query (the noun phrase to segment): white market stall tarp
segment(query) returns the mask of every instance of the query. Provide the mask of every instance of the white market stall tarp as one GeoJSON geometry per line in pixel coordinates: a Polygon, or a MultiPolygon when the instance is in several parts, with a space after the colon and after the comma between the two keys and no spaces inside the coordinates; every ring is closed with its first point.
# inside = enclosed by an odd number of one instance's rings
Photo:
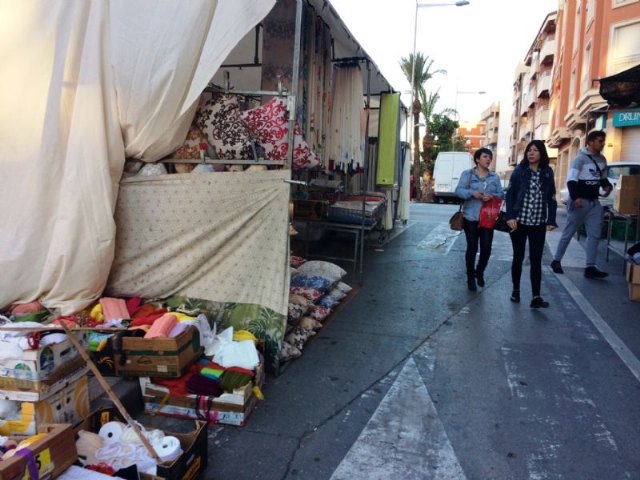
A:
{"type": "Polygon", "coordinates": [[[158,160],[180,146],[193,117],[199,95],[234,45],[270,11],[276,0],[162,0],[92,0],[78,1],[0,0],[0,174],[0,306],[39,299],[48,307],[66,314],[84,307],[101,294],[110,271],[114,253],[115,227],[113,215],[125,157],[132,156],[148,161],[158,160]]]}
{"type": "Polygon", "coordinates": [[[278,368],[280,351],[285,332],[289,291],[288,212],[290,170],[197,174],[181,174],[128,178],[122,182],[115,215],[117,227],[116,254],[105,293],[114,296],[138,295],[147,298],[183,297],[179,303],[207,312],[220,328],[232,327],[250,331],[264,342],[266,364],[274,370],[278,368]]]}
{"type": "Polygon", "coordinates": [[[286,316],[289,289],[288,242],[288,211],[290,170],[165,175],[148,177],[132,177],[123,181],[116,210],[117,235],[115,259],[107,288],[109,294],[115,296],[135,295],[153,298],[163,298],[175,294],[221,302],[259,304],[286,316]]]}

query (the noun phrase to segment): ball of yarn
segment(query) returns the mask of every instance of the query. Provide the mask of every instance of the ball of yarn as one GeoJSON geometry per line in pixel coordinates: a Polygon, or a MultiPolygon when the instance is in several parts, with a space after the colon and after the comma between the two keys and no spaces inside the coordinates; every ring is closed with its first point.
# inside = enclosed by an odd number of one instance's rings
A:
{"type": "Polygon", "coordinates": [[[86,458],[86,463],[90,465],[96,463],[94,455],[97,450],[103,446],[103,440],[98,434],[91,432],[82,430],[78,432],[78,439],[76,442],[76,446],[79,456],[86,458]]]}

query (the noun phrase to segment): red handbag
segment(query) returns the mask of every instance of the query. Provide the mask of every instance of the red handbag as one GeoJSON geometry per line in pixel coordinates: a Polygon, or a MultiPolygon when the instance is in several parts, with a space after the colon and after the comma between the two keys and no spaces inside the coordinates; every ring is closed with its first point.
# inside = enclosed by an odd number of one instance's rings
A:
{"type": "Polygon", "coordinates": [[[499,216],[502,204],[502,200],[497,197],[493,197],[487,201],[482,203],[480,210],[479,217],[479,227],[487,229],[493,229],[499,216]]]}

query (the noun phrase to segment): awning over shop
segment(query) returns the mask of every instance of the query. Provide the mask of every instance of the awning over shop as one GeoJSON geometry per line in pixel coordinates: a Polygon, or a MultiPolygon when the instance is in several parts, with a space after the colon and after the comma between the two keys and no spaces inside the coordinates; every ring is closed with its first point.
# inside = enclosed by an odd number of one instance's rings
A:
{"type": "Polygon", "coordinates": [[[611,76],[600,79],[600,87],[599,92],[602,97],[608,102],[609,106],[628,107],[634,105],[640,105],[640,64],[634,67],[611,76]]]}

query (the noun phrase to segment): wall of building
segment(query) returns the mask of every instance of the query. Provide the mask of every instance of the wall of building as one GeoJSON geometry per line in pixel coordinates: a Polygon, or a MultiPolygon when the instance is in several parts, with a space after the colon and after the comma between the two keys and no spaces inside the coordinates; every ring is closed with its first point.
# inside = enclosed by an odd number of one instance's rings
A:
{"type": "MultiPolygon", "coordinates": [[[[522,158],[527,144],[534,139],[546,140],[549,135],[553,104],[551,100],[553,89],[553,67],[557,52],[557,40],[556,31],[557,13],[551,11],[543,21],[522,65],[518,66],[514,80],[512,130],[510,146],[509,166],[513,168],[522,158]]],[[[552,165],[554,165],[557,154],[555,149],[548,150],[552,165]]]]}
{"type": "Polygon", "coordinates": [[[610,162],[635,160],[640,162],[640,152],[635,154],[625,147],[625,142],[635,142],[640,135],[640,121],[623,126],[614,125],[613,119],[623,108],[608,108],[607,103],[599,94],[599,79],[623,71],[640,63],[640,0],[565,0],[559,3],[556,34],[559,40],[557,46],[552,76],[553,87],[550,99],[550,123],[547,144],[558,149],[558,159],[556,167],[556,178],[558,190],[566,184],[566,175],[571,161],[579,149],[584,147],[586,132],[594,128],[604,129],[607,134],[607,142],[604,152],[610,162]]]}

